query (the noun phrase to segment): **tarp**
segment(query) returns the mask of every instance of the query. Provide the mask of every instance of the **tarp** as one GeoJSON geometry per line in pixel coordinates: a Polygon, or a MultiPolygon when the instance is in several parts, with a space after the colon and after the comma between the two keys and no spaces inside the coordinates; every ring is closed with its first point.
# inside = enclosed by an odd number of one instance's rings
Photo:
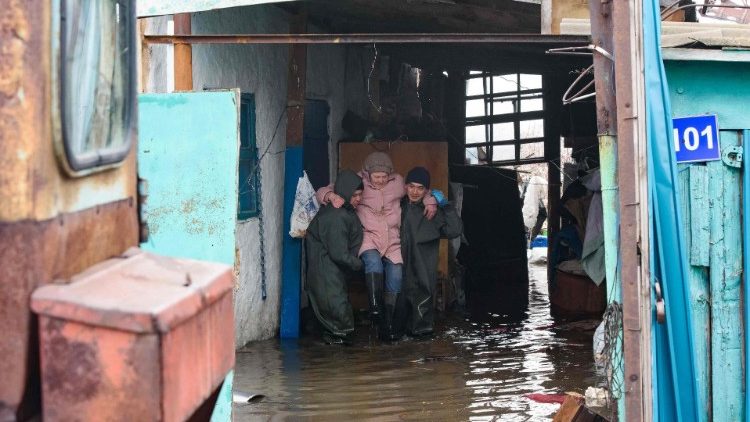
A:
{"type": "Polygon", "coordinates": [[[699,401],[695,380],[695,351],[690,327],[691,311],[689,304],[685,242],[682,237],[680,207],[677,188],[677,175],[674,146],[671,141],[672,125],[667,81],[659,44],[661,28],[658,0],[644,0],[643,14],[648,154],[649,203],[652,215],[650,245],[652,282],[659,282],[663,290],[666,309],[666,324],[656,324],[655,312],[652,318],[654,337],[654,378],[656,387],[654,391],[654,421],[699,421],[696,405],[699,401]]]}
{"type": "Polygon", "coordinates": [[[300,0],[172,0],[168,1],[160,0],[137,0],[136,7],[137,17],[143,17],[167,15],[179,13],[189,13],[233,7],[285,2],[298,1],[300,0]]]}

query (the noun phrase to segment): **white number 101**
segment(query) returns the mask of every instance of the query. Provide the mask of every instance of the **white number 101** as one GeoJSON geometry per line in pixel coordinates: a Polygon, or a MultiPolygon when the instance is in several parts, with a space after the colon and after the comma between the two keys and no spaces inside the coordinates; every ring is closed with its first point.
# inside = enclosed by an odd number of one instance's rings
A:
{"type": "MultiPolygon", "coordinates": [[[[699,142],[700,138],[698,131],[695,127],[687,127],[683,134],[683,142],[686,149],[690,151],[695,151],[699,146],[699,142]]],[[[705,135],[707,139],[707,145],[708,149],[714,149],[713,131],[711,126],[707,126],[700,134],[701,135],[705,135]]],[[[679,152],[681,148],[681,143],[679,139],[679,130],[674,127],[673,132],[674,145],[676,152],[679,152]]]]}

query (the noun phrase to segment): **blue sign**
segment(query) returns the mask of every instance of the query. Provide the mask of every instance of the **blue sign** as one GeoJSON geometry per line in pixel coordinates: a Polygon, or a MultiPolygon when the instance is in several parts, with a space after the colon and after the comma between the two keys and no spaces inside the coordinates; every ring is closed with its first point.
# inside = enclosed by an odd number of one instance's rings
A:
{"type": "Polygon", "coordinates": [[[718,126],[716,114],[689,117],[673,118],[673,139],[677,163],[696,162],[718,160],[721,158],[720,152],[718,126]]]}

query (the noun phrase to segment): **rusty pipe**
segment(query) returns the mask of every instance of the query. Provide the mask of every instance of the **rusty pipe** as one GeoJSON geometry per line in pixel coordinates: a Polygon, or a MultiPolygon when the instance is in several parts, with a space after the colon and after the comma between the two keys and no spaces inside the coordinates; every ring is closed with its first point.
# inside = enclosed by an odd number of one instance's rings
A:
{"type": "Polygon", "coordinates": [[[526,34],[478,33],[398,33],[370,34],[361,33],[359,34],[232,34],[210,35],[143,35],[144,42],[152,44],[352,44],[395,43],[511,43],[518,44],[541,43],[565,45],[588,42],[589,36],[569,35],[557,35],[553,36],[526,34]]]}

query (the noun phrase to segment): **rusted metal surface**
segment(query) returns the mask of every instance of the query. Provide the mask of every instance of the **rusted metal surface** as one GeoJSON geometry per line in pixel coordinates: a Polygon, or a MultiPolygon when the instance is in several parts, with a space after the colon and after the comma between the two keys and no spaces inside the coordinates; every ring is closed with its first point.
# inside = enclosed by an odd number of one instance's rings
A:
{"type": "Polygon", "coordinates": [[[107,261],[77,276],[72,284],[45,286],[34,291],[31,308],[39,315],[44,419],[49,420],[153,420],[176,421],[186,420],[215,392],[234,365],[234,346],[232,293],[233,279],[230,266],[190,260],[166,258],[133,249],[122,257],[107,261]]]}
{"type": "Polygon", "coordinates": [[[157,334],[146,334],[135,336],[128,333],[42,316],[40,320],[41,356],[44,401],[43,420],[57,421],[74,420],[162,420],[159,399],[161,392],[158,352],[159,340],[157,334]]]}
{"type": "Polygon", "coordinates": [[[29,310],[29,297],[35,288],[57,279],[64,280],[81,271],[110,257],[119,255],[128,248],[137,244],[138,232],[135,205],[129,199],[71,214],[66,214],[53,219],[40,222],[26,221],[0,224],[0,286],[0,331],[4,333],[0,343],[0,373],[4,381],[0,384],[0,416],[5,411],[16,413],[25,399],[33,409],[39,398],[33,396],[34,385],[38,385],[38,381],[33,375],[33,370],[38,364],[33,340],[37,334],[30,329],[35,322],[29,310]]]}
{"type": "MultiPolygon", "coordinates": [[[[304,108],[306,85],[307,46],[302,44],[289,45],[288,83],[287,81],[287,113],[286,146],[302,146],[303,140],[304,108]]],[[[306,27],[306,15],[301,13],[292,17],[290,21],[290,29],[297,31],[304,32],[306,27]]]]}
{"type": "MultiPolygon", "coordinates": [[[[189,91],[193,89],[192,64],[192,48],[190,44],[174,44],[174,82],[176,91],[189,91]]],[[[175,35],[191,35],[191,13],[181,13],[174,15],[174,31],[175,35]]]]}
{"type": "Polygon", "coordinates": [[[632,23],[642,21],[633,2],[615,2],[613,6],[613,52],[617,58],[614,64],[617,97],[616,104],[619,118],[617,122],[618,144],[618,164],[617,173],[620,197],[619,210],[620,217],[619,248],[623,313],[623,341],[625,412],[629,421],[651,420],[651,374],[646,365],[651,361],[650,344],[649,322],[641,319],[651,312],[647,302],[643,303],[640,298],[649,296],[648,286],[642,294],[638,248],[640,228],[639,219],[640,208],[639,193],[639,164],[636,141],[645,129],[645,123],[641,117],[645,112],[645,107],[639,94],[639,87],[643,86],[638,58],[642,49],[640,39],[636,36],[642,32],[632,23]]]}
{"type": "Polygon", "coordinates": [[[0,145],[0,208],[0,221],[16,221],[31,218],[33,214],[33,191],[40,178],[32,171],[36,142],[40,139],[49,139],[49,126],[44,118],[48,105],[46,99],[46,82],[50,79],[46,59],[45,48],[49,42],[49,28],[45,24],[49,19],[49,2],[35,1],[10,0],[4,2],[0,11],[0,145]]]}
{"type": "MultiPolygon", "coordinates": [[[[598,135],[616,135],[617,126],[616,105],[614,88],[615,84],[614,75],[613,60],[600,52],[593,51],[594,77],[596,93],[598,135]]],[[[597,47],[609,53],[610,57],[613,50],[612,31],[612,1],[589,1],[592,44],[597,47]]]]}
{"type": "Polygon", "coordinates": [[[553,44],[561,46],[586,42],[588,37],[577,35],[504,34],[500,33],[404,33],[360,34],[293,34],[233,34],[211,35],[144,35],[145,43],[158,44],[362,44],[411,43],[498,43],[519,44],[540,43],[553,44]]]}
{"type": "Polygon", "coordinates": [[[132,197],[135,191],[135,154],[130,154],[119,168],[102,172],[87,178],[71,179],[61,173],[53,142],[55,132],[51,123],[54,109],[59,103],[51,99],[56,73],[52,72],[50,39],[51,3],[37,0],[30,1],[12,0],[4,3],[0,15],[0,144],[0,202],[0,222],[31,220],[42,221],[56,217],[59,213],[80,211],[93,206],[132,197]]]}

